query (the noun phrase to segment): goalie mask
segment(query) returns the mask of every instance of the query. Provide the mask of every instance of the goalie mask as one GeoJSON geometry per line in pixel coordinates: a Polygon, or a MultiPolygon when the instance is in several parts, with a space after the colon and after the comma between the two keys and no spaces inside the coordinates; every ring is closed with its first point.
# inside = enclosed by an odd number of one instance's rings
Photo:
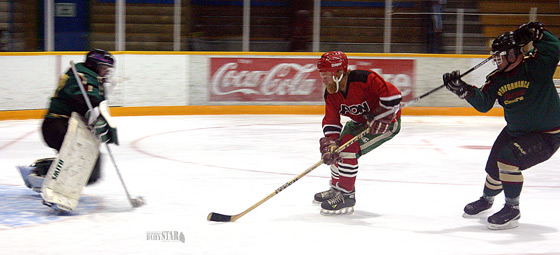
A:
{"type": "Polygon", "coordinates": [[[522,47],[517,44],[514,38],[514,34],[510,31],[511,32],[506,32],[497,37],[492,43],[491,50],[490,54],[493,56],[493,60],[496,65],[499,66],[502,64],[504,57],[508,64],[503,70],[505,70],[514,62],[518,55],[522,54],[522,47]],[[512,61],[509,60],[512,59],[512,61]]]}
{"type": "Polygon", "coordinates": [[[113,74],[115,60],[112,54],[104,50],[100,49],[93,49],[86,55],[86,59],[84,65],[95,72],[100,76],[103,81],[106,81],[110,79],[112,72],[113,74]]]}
{"type": "Polygon", "coordinates": [[[331,93],[335,93],[339,91],[339,83],[342,79],[344,75],[348,70],[348,58],[343,52],[339,51],[331,51],[323,54],[317,64],[317,68],[321,73],[325,72],[329,72],[331,74],[334,81],[336,85],[336,88],[330,88],[327,84],[327,90],[331,93]],[[338,74],[340,70],[343,70],[342,74],[338,74]]]}

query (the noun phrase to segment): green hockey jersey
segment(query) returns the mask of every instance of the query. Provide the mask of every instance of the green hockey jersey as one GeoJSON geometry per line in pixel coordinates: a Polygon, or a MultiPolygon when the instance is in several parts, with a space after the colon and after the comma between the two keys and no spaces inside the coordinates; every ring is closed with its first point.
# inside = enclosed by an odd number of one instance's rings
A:
{"type": "Polygon", "coordinates": [[[479,112],[487,112],[493,107],[496,99],[503,108],[505,117],[507,123],[506,130],[510,135],[519,136],[532,132],[545,132],[554,134],[560,137],[560,100],[553,80],[553,76],[557,68],[560,56],[560,40],[546,30],[541,41],[534,43],[535,49],[528,52],[522,62],[510,72],[504,72],[497,70],[488,75],[485,85],[481,89],[475,88],[475,95],[466,100],[479,112]]]}
{"type": "MultiPolygon", "coordinates": [[[[88,109],[79,86],[71,69],[69,69],[65,74],[60,77],[59,84],[54,94],[51,98],[49,109],[46,118],[68,118],[75,111],[84,116],[88,109]]],[[[76,69],[80,77],[93,106],[94,107],[98,106],[99,102],[105,100],[104,88],[97,73],[87,68],[81,63],[76,63],[76,69]]]]}

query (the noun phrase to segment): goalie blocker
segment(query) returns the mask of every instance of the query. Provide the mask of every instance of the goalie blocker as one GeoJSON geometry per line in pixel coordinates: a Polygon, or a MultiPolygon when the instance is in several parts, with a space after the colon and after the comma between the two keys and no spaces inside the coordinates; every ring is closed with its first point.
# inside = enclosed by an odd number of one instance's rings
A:
{"type": "Polygon", "coordinates": [[[83,188],[86,184],[91,174],[99,152],[100,142],[90,130],[80,115],[75,112],[73,112],[69,121],[69,126],[59,153],[49,168],[41,189],[41,194],[44,204],[58,210],[69,211],[73,210],[77,207],[83,188]]]}

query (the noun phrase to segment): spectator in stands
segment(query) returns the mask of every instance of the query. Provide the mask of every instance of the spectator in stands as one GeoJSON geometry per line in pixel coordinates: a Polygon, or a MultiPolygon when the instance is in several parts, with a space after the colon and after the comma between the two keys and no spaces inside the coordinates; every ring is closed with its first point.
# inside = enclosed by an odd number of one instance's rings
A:
{"type": "Polygon", "coordinates": [[[313,6],[312,3],[314,1],[304,0],[295,0],[291,2],[291,7],[293,15],[290,21],[290,26],[289,51],[309,51],[309,43],[311,40],[311,35],[312,27],[310,18],[310,14],[313,6]]]}
{"type": "Polygon", "coordinates": [[[289,51],[309,51],[309,44],[311,36],[311,23],[309,20],[309,11],[304,10],[297,11],[293,22],[290,40],[290,46],[289,51]]]}
{"type": "Polygon", "coordinates": [[[443,29],[442,20],[442,10],[447,1],[445,0],[429,0],[424,2],[426,8],[425,8],[428,13],[427,17],[427,26],[426,24],[427,32],[427,44],[429,53],[442,53],[442,33],[443,29]]]}

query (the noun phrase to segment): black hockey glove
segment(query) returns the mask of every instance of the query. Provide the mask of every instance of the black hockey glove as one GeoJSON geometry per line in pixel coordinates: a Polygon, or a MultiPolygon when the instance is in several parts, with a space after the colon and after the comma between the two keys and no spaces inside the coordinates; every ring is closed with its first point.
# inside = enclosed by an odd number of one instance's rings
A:
{"type": "Polygon", "coordinates": [[[475,92],[474,88],[473,86],[468,84],[461,80],[461,76],[459,71],[458,70],[450,73],[445,73],[443,76],[443,81],[446,88],[458,96],[459,98],[464,99],[470,98],[470,97],[474,96],[475,92]]]}
{"type": "Polygon", "coordinates": [[[537,42],[541,40],[543,35],[544,25],[540,22],[529,22],[522,25],[517,29],[514,32],[514,36],[515,40],[518,45],[523,46],[529,43],[530,42],[537,42]]]}

